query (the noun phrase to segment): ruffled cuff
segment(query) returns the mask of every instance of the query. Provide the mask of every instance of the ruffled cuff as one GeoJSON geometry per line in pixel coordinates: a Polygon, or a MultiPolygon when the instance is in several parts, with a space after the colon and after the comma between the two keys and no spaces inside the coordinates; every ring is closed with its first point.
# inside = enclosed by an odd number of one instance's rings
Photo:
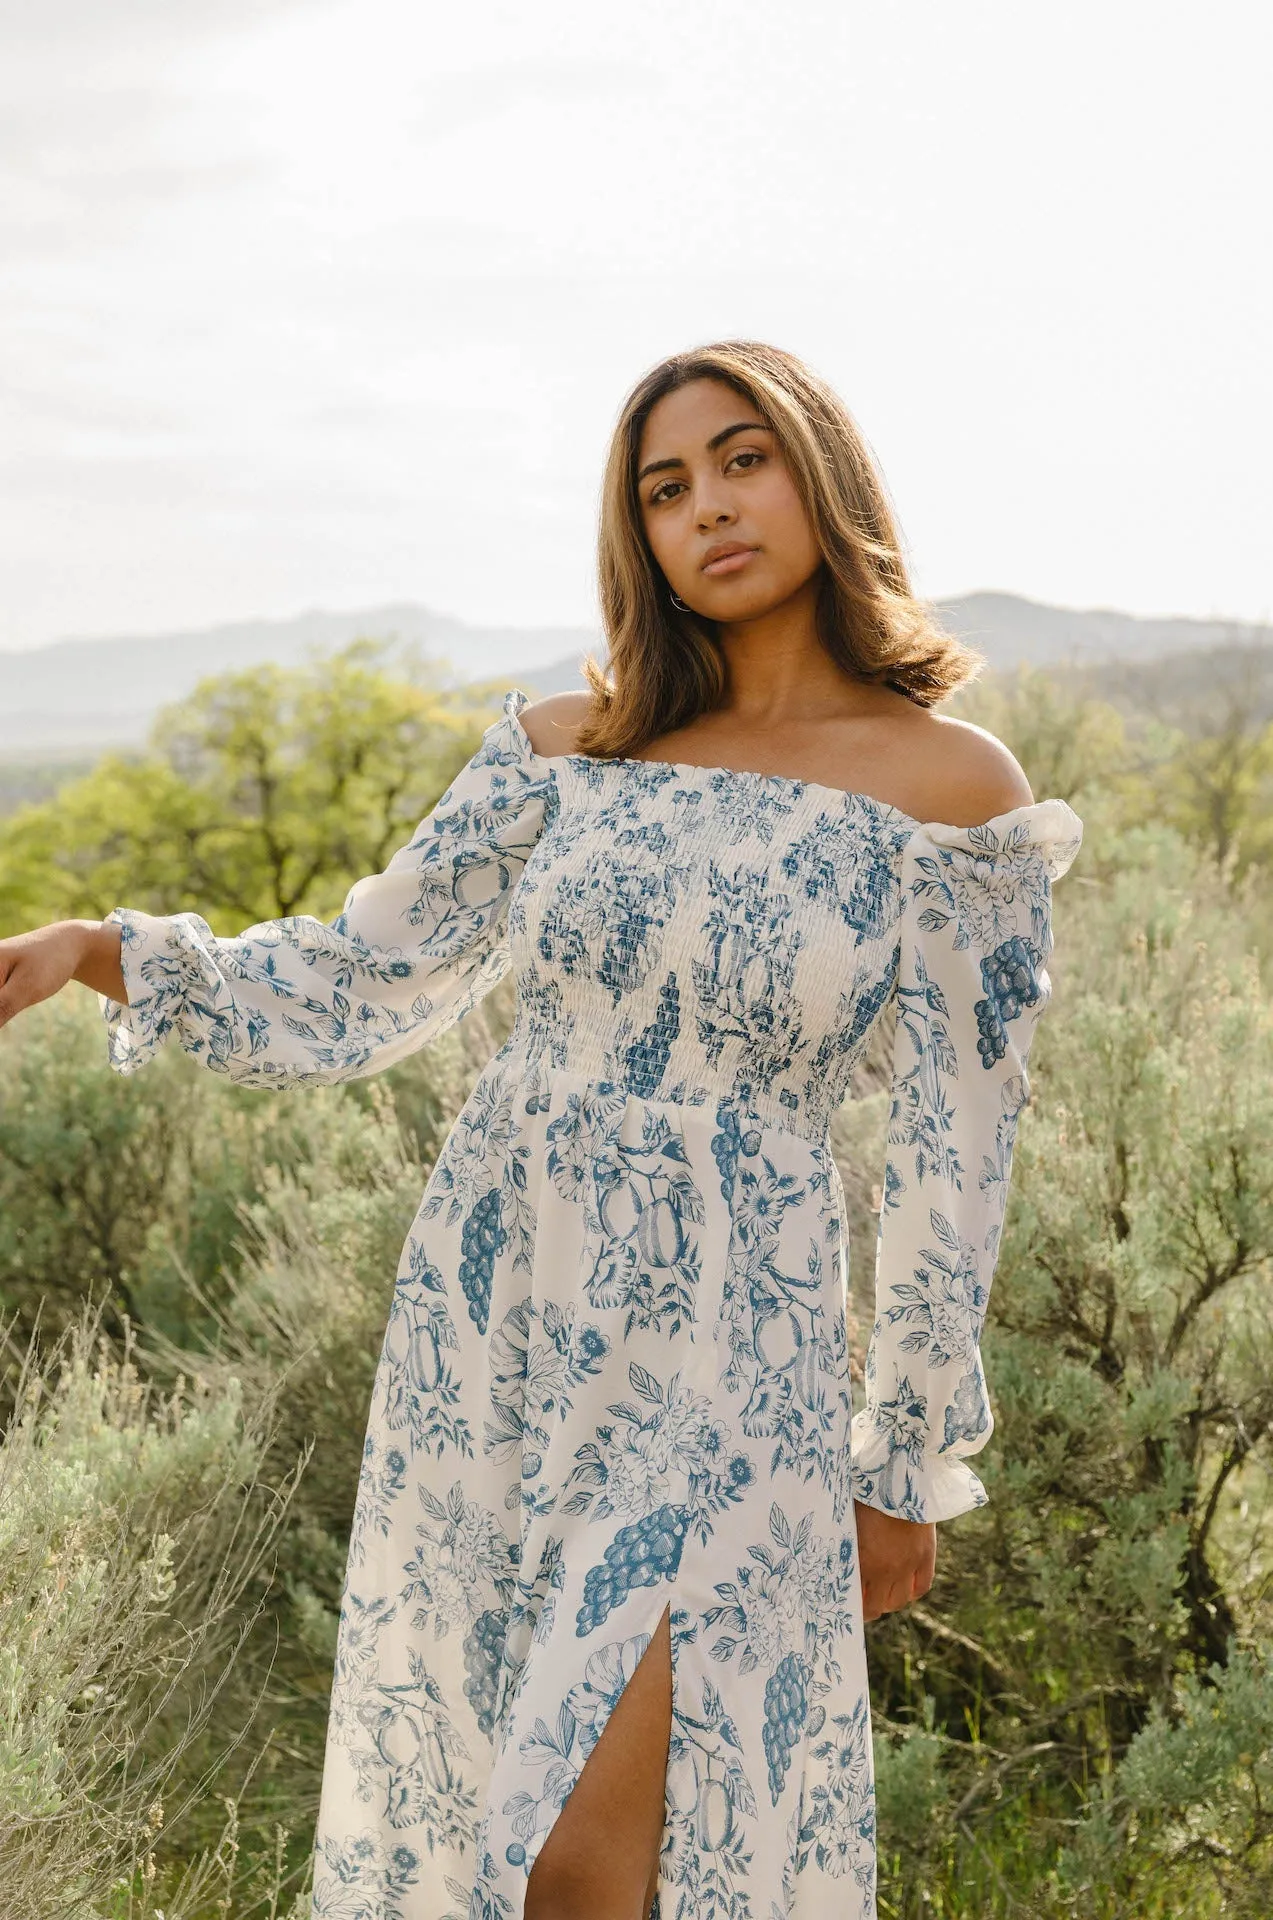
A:
{"type": "Polygon", "coordinates": [[[192,986],[199,987],[211,999],[222,982],[214,959],[205,943],[215,939],[208,922],[191,912],[161,917],[122,907],[108,913],[103,925],[118,925],[121,931],[120,965],[128,997],[127,1005],[102,994],[98,996],[106,1029],[109,1065],[122,1075],[136,1072],[149,1063],[177,1026],[182,1005],[192,986]],[[206,966],[199,966],[200,952],[207,954],[206,966]]]}
{"type": "Polygon", "coordinates": [[[851,1480],[854,1499],[894,1517],[920,1523],[941,1522],[990,1503],[980,1477],[959,1457],[925,1455],[916,1460],[911,1452],[898,1447],[894,1428],[882,1431],[867,1408],[854,1415],[851,1427],[851,1480]]]}
{"type": "Polygon", "coordinates": [[[962,827],[939,822],[922,822],[918,832],[929,844],[987,863],[986,873],[1029,857],[1040,861],[1049,881],[1058,880],[1068,871],[1082,846],[1083,822],[1068,803],[1055,796],[1014,808],[974,827],[962,827]]]}

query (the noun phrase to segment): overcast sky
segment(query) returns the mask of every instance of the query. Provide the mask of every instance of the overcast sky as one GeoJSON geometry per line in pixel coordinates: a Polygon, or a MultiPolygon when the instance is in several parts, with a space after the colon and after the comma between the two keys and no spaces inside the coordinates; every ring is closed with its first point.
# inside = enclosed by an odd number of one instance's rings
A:
{"type": "Polygon", "coordinates": [[[0,0],[0,647],[409,599],[480,621],[591,623],[593,515],[604,445],[622,393],[657,356],[713,336],[765,336],[806,356],[839,388],[868,437],[895,501],[919,591],[935,597],[994,587],[1068,605],[1269,619],[1273,514],[1273,144],[1260,4],[1071,0],[1062,8],[1002,0],[675,0],[483,0],[0,0]]]}

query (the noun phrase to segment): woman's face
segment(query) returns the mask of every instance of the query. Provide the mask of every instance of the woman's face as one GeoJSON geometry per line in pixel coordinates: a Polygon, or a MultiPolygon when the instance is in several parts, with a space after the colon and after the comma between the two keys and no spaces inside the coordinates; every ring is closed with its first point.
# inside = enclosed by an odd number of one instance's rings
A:
{"type": "Polygon", "coordinates": [[[667,394],[650,410],[637,453],[638,493],[645,531],[655,559],[676,595],[703,618],[726,623],[758,618],[784,603],[806,585],[819,568],[822,558],[774,432],[762,424],[753,404],[723,381],[702,377],[667,394]]]}

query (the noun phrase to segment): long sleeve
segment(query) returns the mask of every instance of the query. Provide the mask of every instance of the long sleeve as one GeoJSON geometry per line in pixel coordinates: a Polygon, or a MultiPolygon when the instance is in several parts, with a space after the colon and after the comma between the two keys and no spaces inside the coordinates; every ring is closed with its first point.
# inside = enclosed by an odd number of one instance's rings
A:
{"type": "Polygon", "coordinates": [[[1052,951],[1051,888],[1079,852],[1083,825],[1065,801],[1050,799],[1010,811],[981,826],[920,825],[903,851],[896,1030],[884,1192],[876,1244],[875,1320],[866,1362],[866,1406],[852,1421],[854,1497],[883,1511],[913,1521],[941,1521],[988,1502],[983,1485],[966,1461],[987,1442],[994,1425],[979,1346],[1003,1223],[1018,1116],[1028,1099],[1027,1053],[1052,989],[1045,965],[1052,951]]]}
{"type": "Polygon", "coordinates": [[[529,698],[514,687],[474,755],[382,873],[356,881],[332,924],[299,914],[252,926],[235,938],[218,938],[195,912],[158,916],[118,907],[106,919],[121,927],[121,962],[129,1004],[101,996],[110,1064],[121,1073],[135,1072],[171,1037],[214,1071],[255,1088],[347,1080],[376,1073],[442,1034],[475,1005],[509,968],[506,934],[510,896],[544,826],[554,784],[550,762],[534,753],[518,717],[529,698]]]}

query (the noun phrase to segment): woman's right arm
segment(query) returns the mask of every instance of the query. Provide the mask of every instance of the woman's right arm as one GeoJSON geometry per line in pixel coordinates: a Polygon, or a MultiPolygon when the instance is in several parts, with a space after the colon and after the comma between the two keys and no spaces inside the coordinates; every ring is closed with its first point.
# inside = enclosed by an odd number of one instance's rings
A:
{"type": "Polygon", "coordinates": [[[63,922],[0,944],[0,1004],[5,1017],[56,992],[73,977],[95,988],[101,996],[111,1066],[123,1073],[136,1072],[170,1038],[203,1064],[245,1086],[270,1087],[344,1080],[379,1071],[440,1035],[493,986],[509,965],[507,927],[512,892],[543,828],[555,787],[551,762],[536,752],[518,717],[528,697],[513,688],[476,752],[383,872],[357,881],[331,924],[300,914],[254,925],[235,937],[218,937],[202,917],[189,911],[163,916],[117,906],[104,922],[63,922]]]}
{"type": "Polygon", "coordinates": [[[22,1011],[56,994],[73,979],[97,992],[127,1005],[127,993],[121,966],[121,936],[119,926],[90,920],[70,920],[55,923],[0,941],[0,1028],[22,1011]]]}

